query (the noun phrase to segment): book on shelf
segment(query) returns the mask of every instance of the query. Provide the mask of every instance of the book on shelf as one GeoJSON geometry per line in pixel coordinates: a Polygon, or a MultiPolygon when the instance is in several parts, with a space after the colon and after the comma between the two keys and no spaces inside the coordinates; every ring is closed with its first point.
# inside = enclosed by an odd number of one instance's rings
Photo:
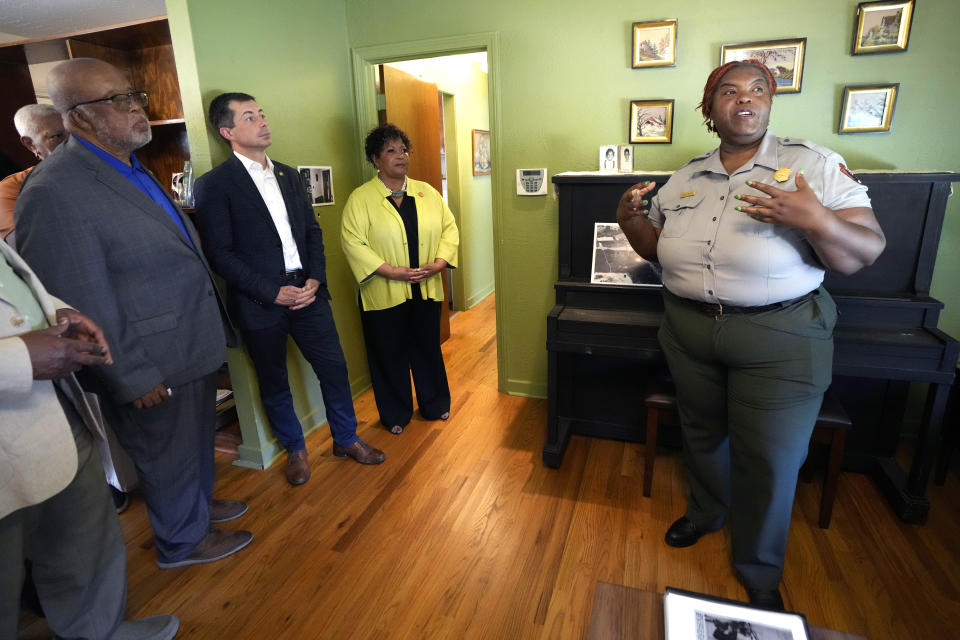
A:
{"type": "Polygon", "coordinates": [[[666,640],[809,640],[810,636],[805,616],[799,613],[771,611],[740,602],[668,587],[664,595],[664,620],[666,640]]]}

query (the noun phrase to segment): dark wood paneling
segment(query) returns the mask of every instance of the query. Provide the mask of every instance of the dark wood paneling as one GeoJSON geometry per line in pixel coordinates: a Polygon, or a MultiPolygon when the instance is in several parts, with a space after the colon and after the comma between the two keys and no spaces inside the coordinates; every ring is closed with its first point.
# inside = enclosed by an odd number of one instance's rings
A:
{"type": "MultiPolygon", "coordinates": [[[[9,47],[1,50],[0,61],[0,122],[0,151],[12,162],[14,170],[9,173],[21,170],[36,163],[36,159],[22,144],[13,124],[13,116],[20,107],[36,102],[32,81],[22,47],[9,47]]],[[[7,177],[5,172],[0,178],[7,177]]]]}

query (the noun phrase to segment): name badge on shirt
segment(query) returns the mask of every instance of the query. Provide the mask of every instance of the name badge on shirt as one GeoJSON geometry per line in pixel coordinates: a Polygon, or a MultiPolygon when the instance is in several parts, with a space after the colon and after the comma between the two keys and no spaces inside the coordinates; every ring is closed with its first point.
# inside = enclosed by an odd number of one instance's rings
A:
{"type": "Polygon", "coordinates": [[[691,191],[684,192],[680,194],[679,198],[684,198],[691,197],[695,195],[695,191],[691,189],[691,191]]]}

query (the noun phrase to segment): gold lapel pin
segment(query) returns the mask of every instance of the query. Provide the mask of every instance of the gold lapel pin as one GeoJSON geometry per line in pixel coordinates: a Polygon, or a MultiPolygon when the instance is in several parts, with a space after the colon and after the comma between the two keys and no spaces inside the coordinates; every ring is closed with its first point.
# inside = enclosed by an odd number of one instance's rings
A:
{"type": "Polygon", "coordinates": [[[782,183],[789,179],[791,173],[791,169],[783,167],[775,170],[774,177],[775,181],[782,183]]]}

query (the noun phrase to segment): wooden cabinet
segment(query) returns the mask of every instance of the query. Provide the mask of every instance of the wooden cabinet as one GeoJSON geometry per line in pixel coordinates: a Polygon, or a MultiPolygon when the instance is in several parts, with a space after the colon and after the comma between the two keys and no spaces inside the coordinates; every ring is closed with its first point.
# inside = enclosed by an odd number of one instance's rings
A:
{"type": "MultiPolygon", "coordinates": [[[[153,172],[164,186],[169,189],[172,173],[182,171],[184,162],[189,159],[189,151],[173,51],[168,24],[166,18],[155,18],[133,23],[105,27],[101,29],[8,43],[0,45],[0,60],[12,71],[29,71],[30,48],[44,45],[45,52],[52,48],[62,51],[62,58],[92,57],[108,61],[126,72],[135,88],[147,91],[149,95],[148,116],[151,122],[153,141],[136,152],[138,159],[153,172]]],[[[12,113],[22,105],[38,102],[33,87],[21,83],[13,94],[5,97],[4,102],[11,110],[8,118],[0,127],[12,127],[12,113]]],[[[33,68],[42,69],[50,65],[34,64],[33,68]]]]}

